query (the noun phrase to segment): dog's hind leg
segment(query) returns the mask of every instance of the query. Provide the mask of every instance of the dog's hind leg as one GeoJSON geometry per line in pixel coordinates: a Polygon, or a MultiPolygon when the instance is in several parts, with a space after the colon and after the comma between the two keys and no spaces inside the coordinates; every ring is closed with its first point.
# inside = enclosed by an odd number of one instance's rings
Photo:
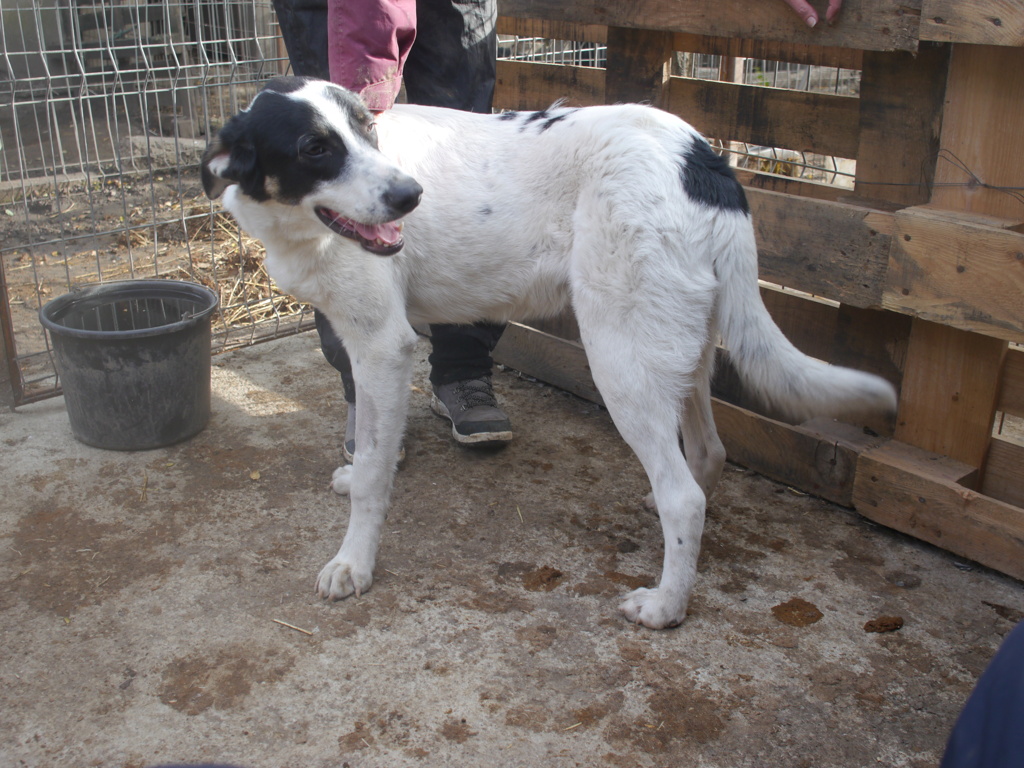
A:
{"type": "MultiPolygon", "coordinates": [[[[686,399],[680,417],[680,431],[683,441],[683,448],[688,467],[707,498],[711,495],[719,480],[726,460],[726,452],[716,430],[712,409],[710,384],[715,358],[715,344],[709,341],[703,354],[700,367],[694,377],[692,391],[686,399]]],[[[645,505],[654,511],[658,509],[652,492],[645,499],[645,505]]]]}
{"type": "Polygon", "coordinates": [[[716,346],[713,339],[709,339],[705,347],[699,368],[695,375],[692,390],[686,401],[680,421],[680,425],[686,459],[691,472],[708,499],[719,481],[726,459],[726,451],[717,433],[711,403],[711,379],[715,360],[716,346]]]}
{"type": "Polygon", "coordinates": [[[335,474],[332,485],[336,491],[347,491],[351,502],[349,524],[342,544],[336,556],[324,566],[317,579],[316,590],[321,597],[336,600],[367,591],[370,587],[383,524],[386,519],[392,485],[407,415],[416,335],[402,317],[386,330],[371,335],[345,337],[345,343],[352,359],[357,392],[356,452],[351,470],[335,474]]]}
{"type": "Polygon", "coordinates": [[[687,359],[679,354],[664,355],[661,350],[639,340],[628,328],[600,316],[601,308],[594,312],[581,311],[577,305],[581,333],[595,382],[621,435],[637,455],[651,483],[664,537],[664,555],[661,579],[656,589],[639,589],[627,595],[619,609],[631,620],[655,629],[678,625],[685,617],[687,604],[694,585],[705,511],[705,495],[687,464],[679,443],[679,418],[693,372],[699,368],[700,348],[693,344],[687,359]]]}

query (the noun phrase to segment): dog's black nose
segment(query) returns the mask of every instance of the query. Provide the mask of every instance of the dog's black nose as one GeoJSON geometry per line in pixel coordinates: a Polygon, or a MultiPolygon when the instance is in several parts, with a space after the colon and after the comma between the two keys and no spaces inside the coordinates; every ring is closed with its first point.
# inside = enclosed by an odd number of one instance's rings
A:
{"type": "Polygon", "coordinates": [[[420,201],[423,191],[422,186],[413,179],[409,178],[405,180],[392,183],[383,196],[383,202],[396,213],[405,214],[416,208],[420,201]]]}

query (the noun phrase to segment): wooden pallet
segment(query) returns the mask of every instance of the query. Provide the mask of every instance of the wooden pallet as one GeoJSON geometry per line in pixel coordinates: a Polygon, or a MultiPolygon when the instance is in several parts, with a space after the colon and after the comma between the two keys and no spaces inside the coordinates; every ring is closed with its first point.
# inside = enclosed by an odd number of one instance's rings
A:
{"type": "MultiPolygon", "coordinates": [[[[810,31],[771,3],[733,9],[708,0],[592,3],[549,0],[502,0],[499,32],[607,44],[606,70],[500,61],[495,107],[539,110],[560,97],[579,105],[645,100],[679,115],[711,137],[857,159],[855,192],[770,174],[741,171],[756,225],[762,279],[787,290],[765,287],[762,292],[773,317],[799,348],[818,358],[879,373],[901,388],[896,420],[857,427],[831,422],[785,425],[746,400],[724,354],[715,385],[715,418],[731,459],[807,491],[852,507],[871,519],[1018,578],[1024,578],[1024,443],[992,432],[996,413],[1024,418],[1024,351],[1010,345],[1024,342],[1024,203],[1001,187],[1021,186],[1024,167],[1016,136],[1024,117],[1024,79],[1005,76],[1024,69],[1024,8],[1001,0],[970,2],[920,0],[916,6],[884,0],[846,0],[841,21],[832,28],[810,31]],[[860,97],[814,94],[669,76],[667,62],[676,51],[755,57],[861,69],[860,97]]],[[[573,320],[568,315],[549,322],[510,326],[497,351],[499,361],[599,402],[573,320]]]]}

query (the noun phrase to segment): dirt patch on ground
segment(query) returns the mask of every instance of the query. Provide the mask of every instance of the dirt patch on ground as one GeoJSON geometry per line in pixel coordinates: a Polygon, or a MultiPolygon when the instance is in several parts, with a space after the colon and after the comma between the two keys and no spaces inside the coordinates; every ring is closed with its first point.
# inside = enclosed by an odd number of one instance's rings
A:
{"type": "Polygon", "coordinates": [[[237,706],[252,690],[253,686],[281,681],[296,661],[291,655],[281,658],[277,649],[266,649],[261,652],[242,644],[234,644],[219,650],[212,656],[198,655],[175,659],[164,669],[158,695],[161,702],[186,715],[194,716],[211,708],[225,710],[237,706]]]}
{"type": "Polygon", "coordinates": [[[823,617],[822,612],[813,604],[801,598],[792,598],[791,600],[773,607],[772,612],[776,619],[785,624],[796,627],[805,627],[820,621],[823,617]]]}

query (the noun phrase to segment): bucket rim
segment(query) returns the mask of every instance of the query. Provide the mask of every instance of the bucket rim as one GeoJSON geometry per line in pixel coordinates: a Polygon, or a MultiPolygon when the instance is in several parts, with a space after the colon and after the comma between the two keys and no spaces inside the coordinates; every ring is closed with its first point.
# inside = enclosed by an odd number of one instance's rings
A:
{"type": "Polygon", "coordinates": [[[41,323],[51,335],[87,339],[135,339],[169,334],[192,327],[205,320],[219,307],[219,297],[205,285],[189,281],[153,279],[132,279],[104,282],[78,287],[49,301],[41,307],[38,314],[41,323]],[[103,298],[105,294],[111,294],[111,300],[186,298],[206,301],[206,307],[175,322],[148,328],[112,331],[79,329],[63,325],[56,320],[82,302],[103,298]]]}

